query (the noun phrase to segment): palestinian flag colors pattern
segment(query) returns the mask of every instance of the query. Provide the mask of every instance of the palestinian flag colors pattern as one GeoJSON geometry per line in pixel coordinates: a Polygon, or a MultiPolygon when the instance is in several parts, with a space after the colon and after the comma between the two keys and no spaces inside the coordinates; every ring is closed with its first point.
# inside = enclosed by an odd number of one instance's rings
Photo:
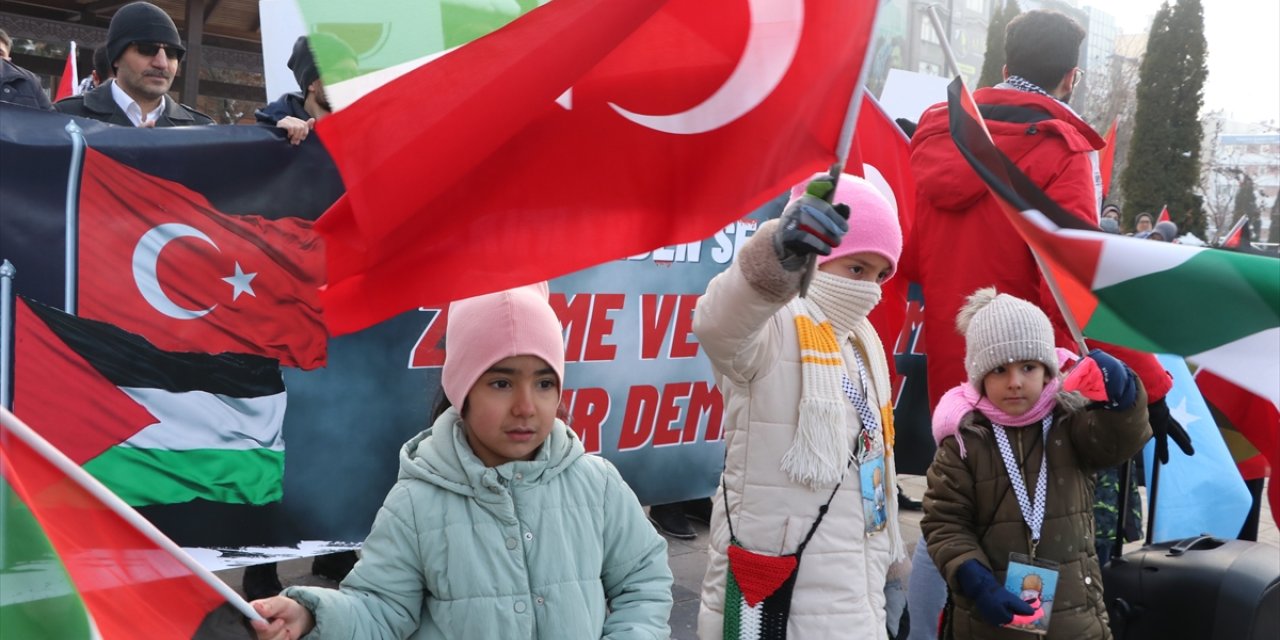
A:
{"type": "Polygon", "coordinates": [[[980,121],[971,95],[958,78],[949,88],[950,121],[953,140],[1005,209],[1006,214],[1044,265],[1046,278],[1055,283],[1063,296],[1066,310],[1086,337],[1148,352],[1177,354],[1280,406],[1280,277],[1280,259],[1145,240],[1103,233],[1065,212],[996,148],[980,121]]]}
{"type": "Polygon", "coordinates": [[[0,408],[0,550],[0,637],[18,639],[32,638],[130,640],[140,638],[250,638],[249,628],[228,623],[242,614],[228,603],[236,595],[103,487],[7,411],[0,408]]]}
{"type": "Polygon", "coordinates": [[[728,546],[729,566],[725,602],[724,637],[745,640],[774,640],[786,638],[790,604],[798,570],[799,556],[792,554],[781,556],[765,556],[748,551],[734,542],[728,546]]]}
{"type": "Polygon", "coordinates": [[[45,437],[131,505],[177,504],[199,499],[225,503],[264,504],[281,499],[284,461],[283,423],[286,393],[277,360],[241,354],[213,355],[163,352],[138,336],[104,323],[74,317],[36,302],[19,299],[16,336],[15,411],[45,437]]]}

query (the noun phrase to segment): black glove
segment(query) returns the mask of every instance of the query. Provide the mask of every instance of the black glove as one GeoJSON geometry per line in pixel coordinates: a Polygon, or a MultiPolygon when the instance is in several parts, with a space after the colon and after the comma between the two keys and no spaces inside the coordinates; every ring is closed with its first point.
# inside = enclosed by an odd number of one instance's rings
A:
{"type": "Polygon", "coordinates": [[[976,559],[970,559],[961,565],[956,574],[960,592],[974,601],[979,616],[988,623],[997,626],[1007,624],[1012,621],[1015,614],[1024,615],[1034,615],[1034,608],[999,584],[990,570],[976,559]]]}
{"type": "Polygon", "coordinates": [[[812,254],[829,255],[834,247],[838,246],[848,227],[849,208],[845,205],[832,205],[821,198],[810,194],[816,191],[822,193],[829,192],[832,187],[814,184],[822,181],[831,182],[831,177],[823,176],[811,182],[806,194],[787,206],[780,219],[780,228],[773,238],[775,251],[783,267],[789,271],[799,271],[805,268],[808,257],[812,254]]]}
{"type": "Polygon", "coordinates": [[[1103,376],[1107,396],[1107,400],[1101,407],[1110,410],[1126,410],[1132,406],[1136,400],[1137,387],[1136,376],[1124,363],[1107,353],[1099,349],[1093,349],[1086,356],[1095,362],[1103,376]]]}
{"type": "Polygon", "coordinates": [[[1153,431],[1156,444],[1155,455],[1161,464],[1167,464],[1169,460],[1168,441],[1171,437],[1185,455],[1190,456],[1194,455],[1194,449],[1189,435],[1182,426],[1170,414],[1166,401],[1163,398],[1148,405],[1149,421],[1153,431]]]}

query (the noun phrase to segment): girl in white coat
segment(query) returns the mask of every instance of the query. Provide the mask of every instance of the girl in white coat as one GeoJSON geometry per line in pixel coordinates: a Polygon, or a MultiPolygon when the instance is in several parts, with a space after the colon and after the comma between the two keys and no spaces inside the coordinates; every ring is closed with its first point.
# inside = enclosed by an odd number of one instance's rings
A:
{"type": "MultiPolygon", "coordinates": [[[[885,586],[890,564],[903,557],[895,500],[877,500],[877,495],[896,495],[890,377],[884,348],[866,316],[879,301],[883,282],[893,275],[902,248],[902,234],[891,205],[869,182],[849,175],[841,175],[834,196],[835,206],[805,192],[799,184],[780,220],[766,222],[745,245],[733,266],[712,280],[695,310],[694,330],[716,371],[725,403],[726,462],[722,486],[714,498],[709,561],[700,601],[699,638],[884,638],[886,633],[885,586]],[[797,296],[810,255],[818,255],[818,269],[805,297],[797,296]]],[[[808,186],[808,193],[830,191],[831,183],[818,178],[808,186]]]]}

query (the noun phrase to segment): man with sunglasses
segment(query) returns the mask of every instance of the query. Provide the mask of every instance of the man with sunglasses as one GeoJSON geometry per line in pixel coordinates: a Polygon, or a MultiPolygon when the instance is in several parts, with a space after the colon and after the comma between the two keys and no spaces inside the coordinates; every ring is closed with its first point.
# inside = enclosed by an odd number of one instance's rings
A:
{"type": "Polygon", "coordinates": [[[53,106],[59,112],[124,126],[149,127],[166,127],[213,124],[210,117],[172,99],[168,94],[185,51],[174,22],[162,9],[147,2],[134,2],[123,7],[113,16],[108,29],[107,54],[116,77],[84,94],[59,101],[53,106]]]}

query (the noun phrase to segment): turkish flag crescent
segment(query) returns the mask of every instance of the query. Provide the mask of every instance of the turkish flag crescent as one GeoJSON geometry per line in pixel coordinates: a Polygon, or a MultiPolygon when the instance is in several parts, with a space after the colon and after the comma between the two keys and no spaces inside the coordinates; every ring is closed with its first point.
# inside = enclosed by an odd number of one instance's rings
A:
{"type": "Polygon", "coordinates": [[[328,326],[334,334],[354,331],[404,311],[546,279],[665,245],[701,240],[834,161],[837,138],[861,71],[879,2],[873,0],[560,0],[541,6],[499,30],[392,81],[317,124],[320,137],[342,172],[348,195],[316,224],[327,240],[329,281],[323,293],[328,326]]]}
{"type": "Polygon", "coordinates": [[[269,220],[253,215],[227,215],[216,210],[201,195],[183,186],[138,171],[87,148],[81,184],[78,309],[81,316],[104,321],[141,335],[159,348],[172,351],[255,354],[278,359],[284,365],[308,369],[325,366],[328,340],[317,297],[324,273],[322,244],[310,221],[292,218],[269,220]]]}

